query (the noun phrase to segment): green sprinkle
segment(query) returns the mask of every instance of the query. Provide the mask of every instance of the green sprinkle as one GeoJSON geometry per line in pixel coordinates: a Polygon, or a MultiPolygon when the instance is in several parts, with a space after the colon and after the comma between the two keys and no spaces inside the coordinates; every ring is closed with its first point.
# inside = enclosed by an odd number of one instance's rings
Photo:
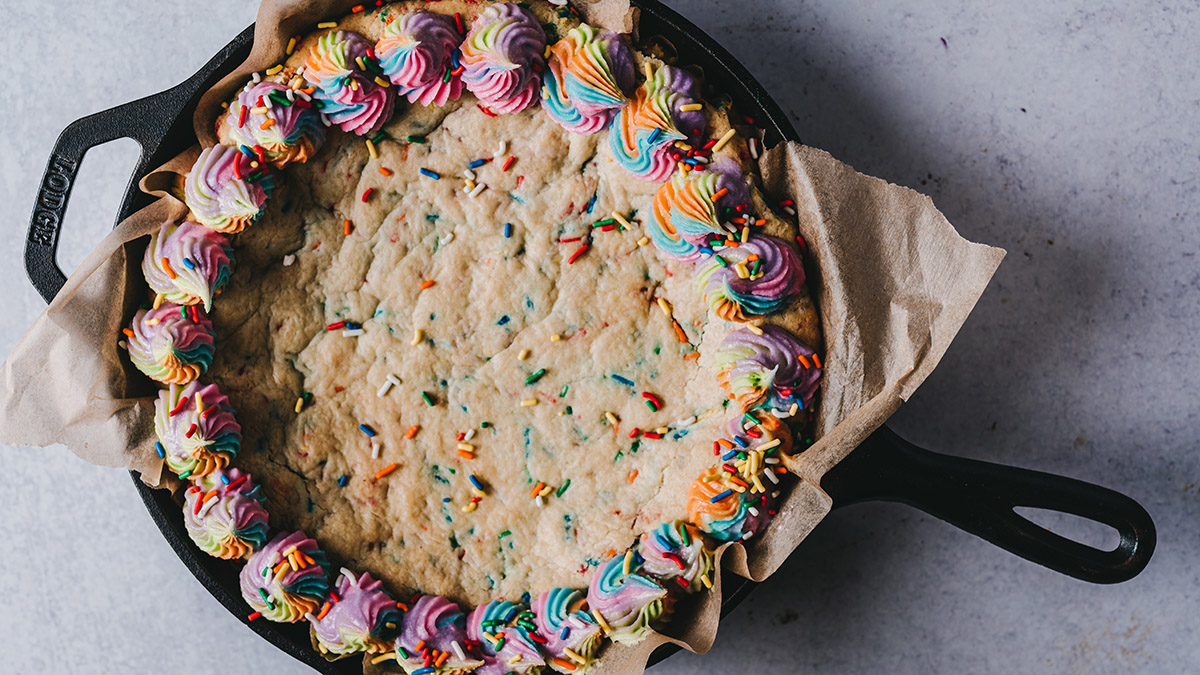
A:
{"type": "Polygon", "coordinates": [[[410,658],[408,652],[402,647],[397,646],[396,650],[403,660],[407,660],[410,658]]]}
{"type": "Polygon", "coordinates": [[[564,385],[564,386],[559,395],[559,398],[565,397],[567,394],[569,389],[569,385],[564,385]]]}
{"type": "Polygon", "coordinates": [[[263,568],[263,570],[261,576],[265,578],[266,577],[268,577],[270,570],[270,566],[267,566],[263,568]]]}
{"type": "Polygon", "coordinates": [[[490,427],[490,423],[486,421],[484,421],[480,423],[480,428],[481,428],[485,429],[490,427]]]}
{"type": "Polygon", "coordinates": [[[191,468],[179,474],[179,478],[181,479],[185,479],[189,477],[192,473],[192,472],[191,468]]]}
{"type": "Polygon", "coordinates": [[[685,524],[680,522],[678,527],[681,537],[682,542],[685,547],[690,546],[690,538],[685,524]]]}
{"type": "Polygon", "coordinates": [[[410,135],[405,139],[411,143],[417,143],[422,144],[426,142],[426,138],[422,136],[410,135]]]}
{"type": "Polygon", "coordinates": [[[421,394],[422,399],[427,405],[431,407],[435,405],[435,401],[429,393],[423,391],[421,394]]]}
{"type": "Polygon", "coordinates": [[[546,372],[546,368],[541,368],[535,372],[527,377],[525,381],[526,385],[532,384],[538,381],[546,372]]]}
{"type": "Polygon", "coordinates": [[[615,456],[613,460],[614,463],[620,459],[623,455],[623,451],[618,451],[615,456]]]}
{"type": "Polygon", "coordinates": [[[753,265],[750,271],[751,277],[758,273],[761,262],[761,260],[756,260],[753,265]]]}
{"type": "Polygon", "coordinates": [[[307,404],[312,400],[313,396],[314,395],[310,392],[305,392],[302,397],[306,405],[307,404]]]}
{"type": "Polygon", "coordinates": [[[728,267],[728,263],[719,255],[714,255],[713,257],[722,268],[728,267]]]}
{"type": "Polygon", "coordinates": [[[507,536],[511,535],[511,531],[507,530],[505,530],[498,535],[498,538],[503,538],[507,536]]]}
{"type": "Polygon", "coordinates": [[[606,226],[615,222],[613,218],[607,218],[594,222],[592,225],[593,228],[606,226]]]}
{"type": "Polygon", "coordinates": [[[556,493],[556,497],[560,497],[564,494],[571,484],[571,480],[567,479],[558,489],[556,493]]]}
{"type": "Polygon", "coordinates": [[[370,139],[373,144],[379,144],[382,140],[386,140],[386,133],[380,132],[370,139]]]}
{"type": "Polygon", "coordinates": [[[648,400],[644,400],[645,405],[653,412],[657,412],[658,410],[656,406],[655,406],[653,402],[647,399],[648,400]]]}

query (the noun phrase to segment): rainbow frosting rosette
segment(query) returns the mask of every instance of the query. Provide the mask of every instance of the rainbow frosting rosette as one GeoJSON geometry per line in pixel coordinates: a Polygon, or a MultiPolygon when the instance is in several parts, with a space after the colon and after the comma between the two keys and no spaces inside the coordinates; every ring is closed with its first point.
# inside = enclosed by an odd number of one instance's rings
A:
{"type": "Polygon", "coordinates": [[[213,359],[215,331],[209,318],[197,310],[195,306],[182,306],[164,301],[158,308],[138,310],[126,332],[128,352],[132,363],[146,376],[165,384],[186,384],[193,381],[207,370],[213,359]]]}
{"type": "Polygon", "coordinates": [[[461,60],[464,70],[462,77],[465,85],[479,100],[481,104],[494,113],[516,113],[538,102],[542,70],[545,66],[544,56],[546,37],[542,27],[530,11],[514,3],[496,3],[483,10],[475,19],[461,48],[461,60]]]}
{"type": "Polygon", "coordinates": [[[249,476],[234,468],[216,470],[197,481],[185,491],[184,524],[193,542],[202,550],[212,556],[224,559],[239,559],[261,548],[266,541],[268,526],[268,514],[262,503],[263,498],[249,476]]]}
{"type": "Polygon", "coordinates": [[[775,415],[762,411],[756,411],[731,418],[726,427],[727,441],[723,439],[719,442],[727,451],[722,454],[722,461],[732,461],[727,455],[732,452],[742,455],[753,452],[790,454],[793,447],[794,439],[790,428],[775,415]]]}
{"type": "Polygon", "coordinates": [[[142,270],[150,288],[172,303],[183,305],[202,304],[206,311],[210,309],[213,298],[228,284],[232,271],[232,249],[225,236],[198,223],[187,221],[177,223],[168,221],[152,234],[142,261],[142,270]]]}
{"type": "Polygon", "coordinates": [[[552,658],[548,665],[556,671],[564,673],[575,672],[590,665],[602,642],[601,628],[586,610],[587,602],[585,594],[580,590],[562,587],[558,587],[540,594],[533,603],[534,621],[538,633],[547,641],[542,646],[543,651],[552,658]]]}
{"type": "Polygon", "coordinates": [[[383,73],[397,89],[398,94],[406,96],[410,102],[440,106],[461,96],[462,86],[462,70],[454,61],[462,38],[452,17],[418,8],[385,25],[376,47],[375,53],[383,73]]]}
{"type": "Polygon", "coordinates": [[[225,145],[215,145],[202,151],[186,177],[184,188],[184,200],[190,210],[190,219],[221,233],[238,233],[257,220],[273,187],[273,180],[263,167],[239,150],[225,145]]]}
{"type": "Polygon", "coordinates": [[[821,378],[820,361],[814,358],[814,351],[785,329],[778,326],[768,325],[754,331],[749,328],[741,328],[729,334],[722,342],[717,351],[714,362],[718,370],[718,380],[724,389],[737,401],[743,412],[756,408],[765,408],[774,412],[775,416],[790,416],[805,408],[818,388],[821,378]]]}
{"type": "Polygon", "coordinates": [[[370,55],[373,45],[361,35],[348,31],[334,31],[321,36],[306,58],[303,76],[315,89],[313,96],[328,119],[345,131],[362,136],[375,133],[391,118],[396,98],[388,81],[382,78],[382,70],[370,55]]]}
{"type": "Polygon", "coordinates": [[[243,598],[257,613],[271,621],[282,623],[294,623],[317,611],[329,594],[328,563],[325,554],[315,541],[301,531],[277,534],[270,542],[250,557],[240,574],[240,587],[243,598]]]}
{"type": "Polygon", "coordinates": [[[239,451],[241,442],[241,428],[227,399],[214,384],[204,385],[194,382],[184,386],[173,384],[160,392],[155,404],[155,430],[158,440],[156,448],[171,470],[183,477],[196,479],[228,466],[229,462],[239,451]]]}
{"type": "Polygon", "coordinates": [[[607,128],[617,111],[628,103],[628,94],[632,91],[635,77],[632,53],[620,35],[612,32],[598,33],[590,25],[582,24],[568,32],[567,36],[551,46],[548,62],[549,73],[544,80],[541,106],[549,116],[567,130],[579,134],[593,134],[607,128]]]}
{"type": "Polygon", "coordinates": [[[395,642],[397,660],[407,673],[411,674],[419,671],[430,674],[449,675],[465,674],[482,665],[483,661],[471,655],[465,648],[466,642],[465,615],[453,601],[441,596],[424,595],[416,600],[405,617],[401,633],[395,642]]]}
{"type": "Polygon", "coordinates": [[[694,78],[683,70],[670,66],[660,66],[635,92],[632,103],[620,109],[609,131],[609,144],[615,160],[637,178],[657,182],[665,181],[675,169],[676,160],[680,153],[674,146],[676,142],[698,137],[707,125],[694,78]]]}
{"type": "Polygon", "coordinates": [[[256,156],[260,150],[264,160],[281,169],[292,163],[303,163],[314,154],[324,141],[327,132],[318,111],[306,97],[285,84],[267,80],[247,83],[230,104],[229,111],[218,128],[218,134],[223,144],[250,149],[256,156]]]}
{"type": "Polygon", "coordinates": [[[741,541],[750,538],[769,522],[769,495],[765,492],[755,492],[756,488],[746,489],[744,481],[718,467],[707,470],[689,486],[687,505],[689,520],[701,530],[715,539],[722,541],[741,541]]]}
{"type": "Polygon", "coordinates": [[[781,310],[802,290],[805,276],[799,255],[787,241],[767,235],[754,234],[737,247],[724,248],[720,251],[721,261],[713,259],[699,266],[697,272],[697,285],[714,314],[728,321],[743,322],[781,310]]]}
{"type": "Polygon", "coordinates": [[[653,530],[642,535],[638,550],[643,559],[643,570],[661,580],[673,580],[689,592],[711,586],[714,554],[706,547],[697,527],[681,521],[670,523],[663,523],[653,530]]]}
{"type": "Polygon", "coordinates": [[[391,650],[393,641],[400,631],[404,615],[394,599],[382,588],[382,582],[371,577],[368,572],[358,576],[343,568],[335,585],[335,591],[317,613],[307,615],[314,643],[326,657],[334,659],[358,652],[377,653],[391,650]]]}
{"type": "Polygon", "coordinates": [[[647,226],[650,239],[663,254],[680,261],[694,263],[713,253],[712,245],[727,238],[728,233],[721,225],[719,213],[730,194],[730,185],[736,187],[737,181],[724,172],[693,172],[676,174],[656,192],[647,226]]]}
{"type": "Polygon", "coordinates": [[[588,590],[587,601],[593,615],[606,631],[609,638],[615,642],[630,644],[640,642],[651,631],[651,624],[670,613],[668,591],[651,578],[638,573],[641,567],[641,558],[637,553],[630,551],[623,557],[615,557],[603,563],[596,569],[588,590]]]}
{"type": "Polygon", "coordinates": [[[533,613],[522,606],[503,599],[478,606],[468,616],[466,622],[467,636],[470,641],[480,643],[483,663],[473,672],[477,675],[504,675],[514,673],[540,672],[545,662],[532,635],[536,632],[533,613]]]}

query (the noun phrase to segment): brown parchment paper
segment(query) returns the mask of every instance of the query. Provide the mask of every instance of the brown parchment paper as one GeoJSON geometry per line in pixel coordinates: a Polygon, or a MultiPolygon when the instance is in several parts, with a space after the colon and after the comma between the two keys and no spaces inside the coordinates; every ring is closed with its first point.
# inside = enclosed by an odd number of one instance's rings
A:
{"type": "MultiPolygon", "coordinates": [[[[808,251],[809,280],[823,321],[825,369],[814,444],[789,467],[801,477],[765,533],[747,545],[729,544],[717,551],[720,565],[758,582],[771,575],[832,508],[832,500],[819,486],[822,476],[879,426],[915,391],[939,362],[1005,254],[1003,250],[965,241],[924,195],[856,172],[823,151],[787,142],[767,151],[759,162],[765,189],[774,199],[793,198],[808,251]]],[[[138,470],[149,485],[174,483],[152,448],[153,388],[124,362],[115,338],[145,294],[139,259],[145,237],[163,221],[184,216],[187,208],[164,190],[177,172],[185,172],[199,150],[194,147],[143,179],[142,188],[160,198],[126,220],[110,233],[72,274],[65,286],[0,367],[0,443],[40,446],[62,443],[89,463],[138,470]]],[[[274,65],[290,36],[310,31],[314,23],[347,13],[356,0],[262,0],[251,57],[202,97],[193,123],[203,145],[214,144],[213,124],[219,107],[252,73],[274,65]]],[[[713,591],[682,599],[673,622],[637,646],[608,645],[593,672],[632,675],[642,672],[652,650],[668,642],[702,654],[715,640],[722,595],[719,574],[713,591]]],[[[576,0],[576,7],[593,24],[625,33],[633,28],[635,13],[625,0],[576,0]]],[[[395,663],[372,666],[364,659],[364,672],[396,672],[395,663]]]]}

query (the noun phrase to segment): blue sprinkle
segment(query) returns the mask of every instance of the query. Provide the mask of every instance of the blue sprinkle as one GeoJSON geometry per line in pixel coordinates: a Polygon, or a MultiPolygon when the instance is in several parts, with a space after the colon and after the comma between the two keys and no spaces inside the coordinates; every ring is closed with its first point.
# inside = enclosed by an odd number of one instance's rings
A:
{"type": "Polygon", "coordinates": [[[505,623],[512,621],[517,612],[516,607],[512,607],[509,612],[506,616],[504,620],[505,623]]]}
{"type": "Polygon", "coordinates": [[[345,329],[352,330],[358,329],[362,328],[362,324],[360,323],[346,321],[344,327],[345,329]]]}
{"type": "Polygon", "coordinates": [[[711,247],[706,246],[702,247],[699,247],[698,250],[701,254],[706,255],[711,255],[715,252],[711,247]]]}
{"type": "Polygon", "coordinates": [[[440,179],[440,174],[426,168],[419,168],[420,173],[428,177],[438,180],[440,179]]]}
{"type": "Polygon", "coordinates": [[[477,159],[472,161],[468,164],[469,168],[474,169],[479,167],[486,163],[486,160],[482,159],[477,159]]]}
{"type": "Polygon", "coordinates": [[[461,50],[456,48],[452,53],[452,64],[456,69],[460,64],[461,50]]]}
{"type": "Polygon", "coordinates": [[[530,603],[531,597],[530,593],[526,590],[522,595],[522,603],[527,605],[530,603]]]}
{"type": "Polygon", "coordinates": [[[338,480],[339,487],[344,487],[348,482],[349,478],[348,474],[343,474],[338,480]]]}
{"type": "Polygon", "coordinates": [[[511,238],[512,230],[512,223],[505,223],[503,232],[505,238],[511,238]]]}
{"type": "Polygon", "coordinates": [[[655,128],[650,135],[648,139],[648,144],[654,144],[658,140],[663,130],[659,128],[655,128]]]}
{"type": "Polygon", "coordinates": [[[452,500],[450,499],[452,498],[446,497],[442,499],[443,504],[444,503],[448,503],[452,500]]]}
{"type": "Polygon", "coordinates": [[[734,442],[744,448],[749,446],[748,442],[740,436],[735,435],[733,438],[734,442]]]}
{"type": "Polygon", "coordinates": [[[155,441],[155,448],[159,457],[161,458],[165,458],[165,451],[164,447],[161,442],[155,441]]]}
{"type": "Polygon", "coordinates": [[[611,378],[619,382],[628,386],[634,386],[635,382],[631,380],[615,373],[611,375],[611,378]]]}
{"type": "Polygon", "coordinates": [[[364,423],[359,425],[360,430],[364,432],[367,435],[372,438],[376,436],[376,432],[368,425],[364,423]]]}
{"type": "Polygon", "coordinates": [[[428,675],[435,672],[437,670],[432,667],[426,667],[420,669],[413,672],[412,675],[428,675]]]}
{"type": "Polygon", "coordinates": [[[721,493],[710,498],[710,503],[716,503],[723,500],[733,494],[733,489],[727,489],[721,493]]]}
{"type": "Polygon", "coordinates": [[[240,145],[239,150],[246,156],[251,158],[255,158],[256,156],[250,147],[245,145],[240,145]]]}
{"type": "Polygon", "coordinates": [[[670,550],[673,548],[667,540],[659,533],[655,532],[654,536],[656,541],[665,549],[670,550]]]}
{"type": "Polygon", "coordinates": [[[559,640],[566,640],[570,633],[570,628],[565,625],[560,633],[559,640]]]}
{"type": "Polygon", "coordinates": [[[737,455],[738,451],[735,449],[730,451],[721,457],[721,461],[728,461],[737,455]]]}
{"type": "Polygon", "coordinates": [[[501,326],[506,324],[510,321],[510,317],[508,315],[504,315],[497,321],[497,325],[501,325],[501,326]]]}
{"type": "Polygon", "coordinates": [[[594,193],[587,205],[586,210],[587,213],[591,213],[595,204],[597,200],[597,194],[594,193]]]}
{"type": "Polygon", "coordinates": [[[474,474],[469,475],[469,479],[474,487],[480,490],[484,489],[482,484],[474,474]]]}
{"type": "Polygon", "coordinates": [[[184,266],[190,270],[194,270],[196,266],[190,259],[185,257],[183,261],[184,266]]]}

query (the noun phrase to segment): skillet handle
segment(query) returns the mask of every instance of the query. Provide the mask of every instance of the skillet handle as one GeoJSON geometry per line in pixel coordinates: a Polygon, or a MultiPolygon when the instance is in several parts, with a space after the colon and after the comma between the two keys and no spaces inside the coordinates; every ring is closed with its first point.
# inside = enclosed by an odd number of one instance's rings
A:
{"type": "Polygon", "coordinates": [[[1098,583],[1117,583],[1133,578],[1145,568],[1156,545],[1156,531],[1149,513],[1133,499],[1109,489],[1067,477],[934,453],[910,444],[885,426],[880,428],[822,479],[822,487],[832,496],[835,508],[863,501],[879,500],[905,503],[937,517],[1021,557],[1077,579],[1098,583]],[[1069,513],[1113,527],[1120,535],[1120,544],[1113,551],[1103,551],[1056,534],[1015,513],[1014,507],[1030,507],[1069,513]]]}
{"type": "Polygon", "coordinates": [[[25,247],[25,267],[31,282],[48,304],[67,281],[55,258],[63,219],[80,163],[90,148],[120,138],[131,138],[140,144],[141,154],[128,184],[116,219],[117,223],[151,200],[138,190],[138,180],[152,168],[192,143],[190,109],[194,107],[199,94],[210,86],[249,52],[254,30],[251,25],[188,80],[168,90],[76,120],[61,133],[50,155],[33,210],[25,247]],[[188,140],[181,143],[178,138],[186,127],[188,140]]]}

